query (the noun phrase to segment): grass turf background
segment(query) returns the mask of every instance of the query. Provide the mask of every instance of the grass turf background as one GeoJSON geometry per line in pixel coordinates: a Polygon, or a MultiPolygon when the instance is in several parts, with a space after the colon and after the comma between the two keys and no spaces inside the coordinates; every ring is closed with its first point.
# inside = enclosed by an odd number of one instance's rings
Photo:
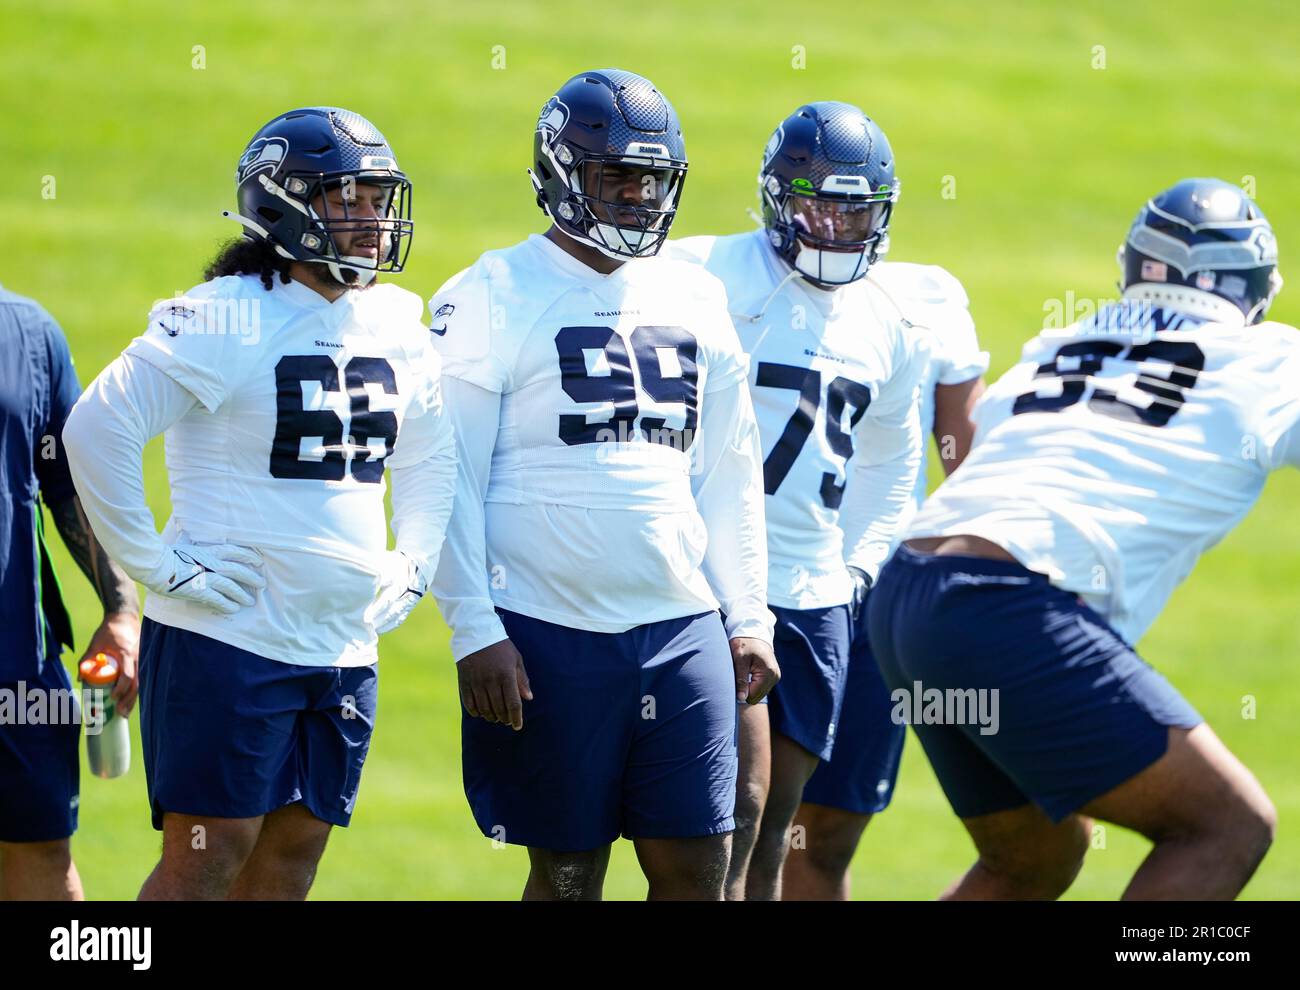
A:
{"type": "MultiPolygon", "coordinates": [[[[237,230],[217,214],[231,203],[233,167],[248,138],[264,121],[295,105],[339,104],[360,111],[383,129],[415,183],[415,249],[399,283],[425,296],[482,252],[544,228],[525,174],[537,108],[563,80],[579,70],[615,64],[650,76],[680,111],[692,166],[675,235],[746,229],[760,152],[774,124],[804,100],[839,99],[861,104],[890,134],[903,184],[890,257],[945,265],[965,283],[994,375],[1008,367],[1053,306],[1115,296],[1114,250],[1142,199],[1185,175],[1211,175],[1251,184],[1279,234],[1284,270],[1300,231],[1294,116],[1300,93],[1294,63],[1300,17],[1289,3],[1103,2],[1072,9],[1051,2],[911,2],[903,10],[832,1],[802,10],[776,4],[661,3],[602,7],[584,3],[321,3],[294,9],[244,3],[198,4],[0,1],[1,206],[7,222],[0,281],[45,303],[67,331],[84,385],[140,330],[151,302],[192,286],[217,245],[237,230]]],[[[1296,775],[1300,624],[1293,597],[1300,572],[1300,481],[1292,475],[1274,478],[1254,514],[1203,562],[1141,645],[1263,782],[1282,814],[1277,842],[1245,896],[1288,899],[1300,891],[1300,787],[1296,775]],[[1242,718],[1244,696],[1255,698],[1256,718],[1242,718]]],[[[335,831],[312,896],[317,898],[515,898],[527,867],[522,849],[496,849],[476,832],[460,787],[458,704],[446,630],[429,604],[383,642],[378,724],[352,828],[335,831]]],[[[910,737],[895,801],[869,828],[853,868],[856,897],[930,898],[970,863],[973,851],[910,737]]],[[[83,773],[81,821],[73,848],[90,898],[133,898],[160,849],[149,823],[138,743],[129,776],[104,782],[83,773]]],[[[1142,839],[1109,828],[1068,896],[1115,898],[1147,848],[1142,839]]],[[[55,551],[82,643],[98,620],[95,599],[60,545],[55,551]]],[[[606,896],[631,899],[645,893],[629,844],[616,845],[606,896]]],[[[160,524],[168,508],[160,442],[146,458],[147,487],[160,524]]],[[[1283,292],[1271,315],[1292,324],[1300,317],[1300,295],[1283,292]]]]}

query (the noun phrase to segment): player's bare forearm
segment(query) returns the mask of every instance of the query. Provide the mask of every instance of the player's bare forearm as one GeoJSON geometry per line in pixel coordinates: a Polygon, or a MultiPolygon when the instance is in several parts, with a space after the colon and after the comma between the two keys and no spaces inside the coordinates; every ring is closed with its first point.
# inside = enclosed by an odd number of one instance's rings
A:
{"type": "Polygon", "coordinates": [[[57,528],[69,552],[92,585],[104,611],[103,619],[92,636],[82,656],[92,656],[100,652],[110,653],[118,658],[120,674],[111,696],[123,716],[130,714],[138,692],[137,661],[139,641],[139,601],[134,581],[112,560],[95,536],[77,496],[49,507],[57,528]]]}
{"type": "Polygon", "coordinates": [[[971,448],[975,431],[975,426],[972,417],[975,405],[985,390],[985,380],[981,377],[957,384],[935,386],[935,411],[933,431],[945,476],[952,473],[964,460],[971,448]]]}
{"type": "Polygon", "coordinates": [[[134,581],[113,561],[95,537],[78,497],[74,497],[49,507],[57,529],[70,554],[90,582],[103,608],[105,616],[120,614],[139,616],[139,601],[134,581]]]}

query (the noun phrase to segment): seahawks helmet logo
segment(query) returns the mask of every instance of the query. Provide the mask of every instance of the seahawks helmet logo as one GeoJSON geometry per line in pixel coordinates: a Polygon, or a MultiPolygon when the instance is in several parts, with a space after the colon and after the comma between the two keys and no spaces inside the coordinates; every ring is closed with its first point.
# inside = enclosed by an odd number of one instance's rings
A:
{"type": "Polygon", "coordinates": [[[783,124],[780,124],[771,136],[764,150],[763,159],[763,168],[768,165],[784,141],[784,131],[783,124]]]}
{"type": "Polygon", "coordinates": [[[1262,225],[1252,232],[1247,244],[1257,255],[1260,264],[1276,264],[1278,257],[1276,239],[1272,230],[1262,225]]]}
{"type": "Polygon", "coordinates": [[[570,116],[569,107],[556,96],[552,96],[543,107],[539,115],[537,129],[542,135],[545,143],[550,144],[559,132],[566,126],[570,116]]]}
{"type": "Polygon", "coordinates": [[[238,181],[242,182],[250,176],[263,171],[274,173],[287,154],[287,141],[281,137],[257,139],[250,144],[241,158],[237,170],[238,181]]]}

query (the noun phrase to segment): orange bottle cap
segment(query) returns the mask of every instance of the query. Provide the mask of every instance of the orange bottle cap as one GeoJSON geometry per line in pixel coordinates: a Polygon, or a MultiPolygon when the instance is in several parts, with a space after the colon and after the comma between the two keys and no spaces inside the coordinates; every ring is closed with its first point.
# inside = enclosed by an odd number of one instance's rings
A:
{"type": "Polygon", "coordinates": [[[109,686],[117,680],[120,671],[118,658],[100,651],[95,656],[84,659],[79,666],[80,679],[87,684],[95,686],[109,686]]]}

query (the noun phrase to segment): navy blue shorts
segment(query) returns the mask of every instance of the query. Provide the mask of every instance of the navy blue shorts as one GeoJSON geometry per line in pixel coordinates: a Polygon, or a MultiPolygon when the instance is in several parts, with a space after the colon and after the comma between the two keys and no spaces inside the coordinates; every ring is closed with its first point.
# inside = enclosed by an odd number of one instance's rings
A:
{"type": "Polygon", "coordinates": [[[854,628],[843,704],[838,721],[835,747],[831,759],[820,763],[805,786],[803,801],[865,815],[883,811],[891,801],[899,770],[905,738],[906,723],[891,718],[893,702],[871,649],[867,626],[867,614],[865,608],[854,628]]]}
{"type": "Polygon", "coordinates": [[[780,680],[769,696],[771,727],[822,760],[830,759],[835,742],[849,665],[851,628],[850,607],[846,604],[824,608],[801,610],[770,606],[775,618],[774,651],[781,673],[780,680]]]}
{"type": "Polygon", "coordinates": [[[465,789],[475,820],[484,835],[500,841],[555,851],[581,851],[605,846],[621,835],[638,838],[669,838],[711,835],[732,831],[737,770],[735,677],[727,635],[717,612],[647,624],[616,635],[579,630],[498,609],[508,635],[522,657],[535,700],[524,702],[522,731],[462,714],[462,752],[465,789]]]}
{"type": "Polygon", "coordinates": [[[377,696],[377,665],[348,668],[298,666],[271,660],[193,632],[145,619],[141,630],[140,707],[144,765],[154,828],[161,829],[164,812],[206,817],[256,818],[298,801],[320,820],[343,827],[349,823],[372,733],[377,696]]]}
{"type": "Polygon", "coordinates": [[[80,705],[65,669],[57,655],[47,658],[38,675],[18,682],[0,683],[0,689],[15,706],[23,706],[23,724],[17,724],[17,708],[13,710],[14,721],[0,723],[0,842],[42,842],[66,839],[74,833],[78,825],[80,705]],[[32,724],[26,720],[40,714],[30,694],[39,691],[45,706],[45,724],[32,724]],[[52,692],[74,692],[74,696],[61,699],[52,692]],[[50,718],[57,708],[58,718],[50,718]]]}
{"type": "Polygon", "coordinates": [[[869,598],[869,632],[880,668],[902,712],[913,725],[954,811],[963,819],[1010,809],[1032,801],[1057,822],[1147,768],[1166,752],[1169,727],[1191,728],[1203,721],[1197,712],[1096,613],[1074,594],[1055,587],[1045,577],[1011,561],[921,554],[900,546],[869,598]]]}

